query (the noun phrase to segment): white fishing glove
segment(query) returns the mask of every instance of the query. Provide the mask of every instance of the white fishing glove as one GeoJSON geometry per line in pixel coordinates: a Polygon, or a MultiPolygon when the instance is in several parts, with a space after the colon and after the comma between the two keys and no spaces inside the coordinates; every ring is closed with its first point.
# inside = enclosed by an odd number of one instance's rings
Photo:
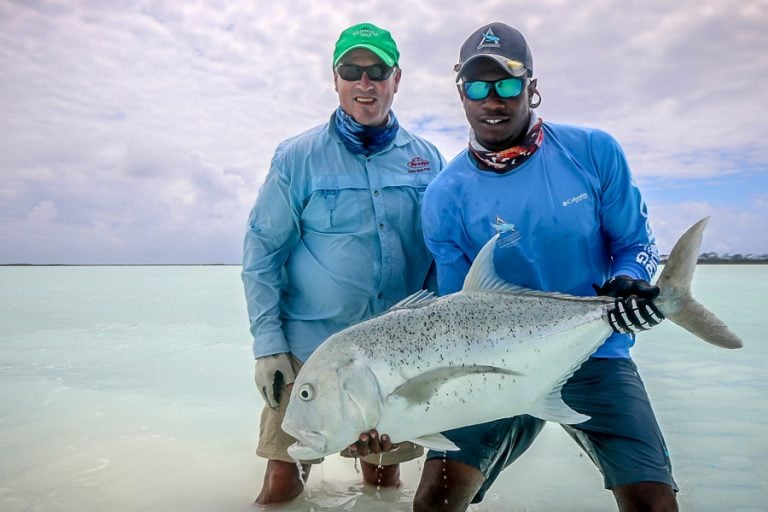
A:
{"type": "Polygon", "coordinates": [[[665,317],[653,302],[659,295],[660,289],[644,280],[634,279],[627,276],[617,276],[610,279],[601,287],[592,285],[598,295],[616,297],[613,308],[609,312],[608,319],[611,326],[615,332],[631,334],[647,330],[660,323],[665,317]]]}
{"type": "Polygon", "coordinates": [[[255,365],[255,382],[266,404],[271,408],[277,408],[281,398],[281,386],[292,384],[295,380],[295,374],[292,367],[290,358],[288,353],[281,353],[273,355],[257,358],[255,365]]]}

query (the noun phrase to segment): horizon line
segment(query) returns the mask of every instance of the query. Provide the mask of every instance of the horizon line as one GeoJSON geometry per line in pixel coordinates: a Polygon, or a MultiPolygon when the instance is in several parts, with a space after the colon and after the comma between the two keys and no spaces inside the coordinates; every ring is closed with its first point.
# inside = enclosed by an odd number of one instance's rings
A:
{"type": "MultiPolygon", "coordinates": [[[[0,267],[134,267],[143,267],[198,266],[237,266],[242,267],[242,263],[0,263],[0,267]]],[[[759,264],[768,265],[768,259],[741,258],[737,259],[711,258],[699,258],[696,264],[709,265],[735,265],[739,264],[754,265],[759,264]]],[[[659,259],[659,263],[664,265],[667,261],[667,257],[659,259]]]]}

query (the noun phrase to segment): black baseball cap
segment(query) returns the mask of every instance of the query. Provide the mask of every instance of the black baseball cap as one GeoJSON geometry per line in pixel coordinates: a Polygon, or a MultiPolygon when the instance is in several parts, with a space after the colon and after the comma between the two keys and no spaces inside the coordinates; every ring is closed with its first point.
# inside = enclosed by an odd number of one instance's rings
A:
{"type": "Polygon", "coordinates": [[[489,58],[498,63],[501,68],[514,77],[520,77],[526,74],[533,75],[533,58],[529,47],[523,35],[517,30],[501,22],[494,22],[481,27],[472,33],[463,44],[460,51],[459,62],[453,67],[457,74],[457,82],[467,65],[479,58],[489,58]]]}

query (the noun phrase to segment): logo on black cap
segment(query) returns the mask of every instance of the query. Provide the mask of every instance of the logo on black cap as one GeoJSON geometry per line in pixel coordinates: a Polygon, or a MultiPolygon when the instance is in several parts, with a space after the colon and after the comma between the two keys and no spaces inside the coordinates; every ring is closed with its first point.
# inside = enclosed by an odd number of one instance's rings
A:
{"type": "Polygon", "coordinates": [[[481,41],[477,48],[479,50],[483,48],[501,48],[500,38],[494,34],[491,28],[487,28],[489,29],[484,33],[481,41]]]}

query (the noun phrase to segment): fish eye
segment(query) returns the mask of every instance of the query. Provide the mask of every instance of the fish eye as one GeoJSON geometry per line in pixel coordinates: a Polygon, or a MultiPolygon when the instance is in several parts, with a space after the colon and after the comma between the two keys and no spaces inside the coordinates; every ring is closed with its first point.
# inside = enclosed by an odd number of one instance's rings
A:
{"type": "Polygon", "coordinates": [[[302,385],[299,389],[298,393],[301,400],[306,401],[311,401],[314,397],[315,393],[314,389],[311,385],[307,383],[302,385]]]}

